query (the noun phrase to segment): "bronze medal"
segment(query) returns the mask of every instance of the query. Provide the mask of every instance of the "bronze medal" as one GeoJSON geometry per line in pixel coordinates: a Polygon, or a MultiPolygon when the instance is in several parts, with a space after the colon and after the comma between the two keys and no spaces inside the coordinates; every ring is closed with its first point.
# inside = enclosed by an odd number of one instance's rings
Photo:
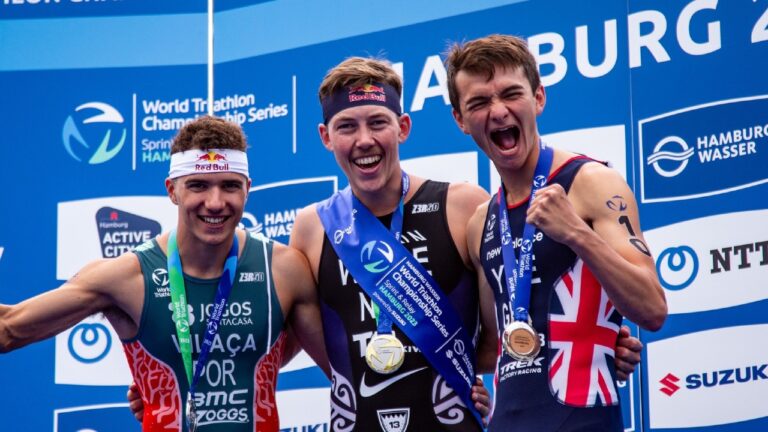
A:
{"type": "Polygon", "coordinates": [[[506,352],[512,357],[518,360],[532,360],[537,356],[540,350],[540,341],[537,333],[533,327],[527,323],[520,321],[515,321],[505,328],[503,335],[503,345],[506,352]]]}
{"type": "Polygon", "coordinates": [[[197,418],[195,406],[192,395],[188,393],[187,401],[186,406],[186,419],[188,427],[189,432],[195,432],[197,425],[197,418]]]}
{"type": "Polygon", "coordinates": [[[404,360],[404,347],[402,343],[393,333],[389,334],[382,334],[374,333],[374,334],[367,346],[365,356],[367,365],[377,373],[388,374],[395,372],[402,364],[404,360]]]}

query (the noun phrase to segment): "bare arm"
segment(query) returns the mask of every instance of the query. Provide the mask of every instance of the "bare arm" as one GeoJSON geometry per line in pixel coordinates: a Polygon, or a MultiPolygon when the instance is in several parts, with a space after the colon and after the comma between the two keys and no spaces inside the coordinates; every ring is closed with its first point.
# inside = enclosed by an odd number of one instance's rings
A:
{"type": "Polygon", "coordinates": [[[667,309],[664,293],[658,281],[653,260],[641,232],[636,201],[626,182],[614,171],[600,164],[591,163],[584,166],[576,177],[567,197],[562,187],[556,184],[541,189],[528,209],[528,220],[555,240],[569,246],[590,268],[606,291],[617,310],[629,319],[648,330],[658,330],[666,319],[667,309]]]}
{"type": "Polygon", "coordinates": [[[122,294],[118,292],[136,281],[135,276],[141,277],[138,261],[132,253],[112,260],[101,260],[90,263],[68,281],[58,288],[51,290],[12,306],[0,306],[0,352],[7,352],[56,335],[94,313],[106,311],[114,307],[130,312],[140,313],[140,306],[132,307],[135,302],[129,299],[129,290],[122,294]]]}
{"type": "Polygon", "coordinates": [[[287,318],[291,330],[302,347],[324,372],[328,376],[330,376],[330,370],[325,349],[319,305],[315,285],[306,258],[296,249],[277,243],[274,249],[273,269],[275,280],[276,288],[289,291],[293,303],[287,318]]]}
{"type": "Polygon", "coordinates": [[[477,373],[493,373],[496,365],[498,345],[498,336],[496,326],[495,301],[492,290],[485,276],[479,256],[480,245],[484,222],[488,207],[486,202],[476,208],[476,210],[468,222],[467,231],[467,242],[471,261],[477,273],[480,304],[481,333],[477,349],[477,373]]]}

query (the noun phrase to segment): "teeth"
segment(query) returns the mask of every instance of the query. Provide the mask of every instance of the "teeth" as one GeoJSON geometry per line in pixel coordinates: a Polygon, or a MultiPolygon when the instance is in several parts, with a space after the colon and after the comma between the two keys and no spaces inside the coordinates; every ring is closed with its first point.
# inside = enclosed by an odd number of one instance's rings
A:
{"type": "Polygon", "coordinates": [[[219,224],[223,222],[225,218],[223,217],[207,217],[203,216],[203,220],[207,223],[212,224],[219,224]]]}
{"type": "Polygon", "coordinates": [[[381,156],[379,155],[372,155],[374,156],[369,156],[356,159],[354,162],[358,165],[369,165],[374,164],[381,160],[381,156]]]}

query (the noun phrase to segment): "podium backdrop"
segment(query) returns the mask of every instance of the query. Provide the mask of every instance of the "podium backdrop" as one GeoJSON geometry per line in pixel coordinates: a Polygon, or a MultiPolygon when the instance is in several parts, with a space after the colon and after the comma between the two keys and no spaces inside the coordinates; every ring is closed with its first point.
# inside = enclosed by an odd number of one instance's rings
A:
{"type": "MultiPolygon", "coordinates": [[[[768,87],[768,0],[484,0],[362,1],[230,0],[216,3],[213,109],[217,114],[241,123],[249,139],[253,184],[242,226],[286,243],[298,209],[347,185],[316,133],[322,114],[315,94],[326,71],[349,55],[382,55],[391,60],[404,79],[403,108],[413,117],[413,134],[400,148],[406,170],[433,178],[473,182],[494,191],[500,182],[490,163],[452,121],[441,54],[449,41],[462,41],[497,32],[525,36],[539,63],[548,98],[539,129],[549,144],[610,161],[632,186],[640,205],[641,219],[669,303],[669,317],[661,332],[639,334],[646,347],[641,368],[621,390],[626,430],[768,431],[768,87]]],[[[14,303],[60,285],[91,259],[115,257],[174,225],[177,211],[163,194],[171,138],[183,123],[208,111],[207,3],[200,0],[3,0],[0,5],[0,145],[4,156],[0,173],[4,194],[0,219],[0,303],[14,303]]],[[[139,431],[126,407],[125,392],[130,378],[119,340],[102,318],[95,315],[55,338],[0,357],[2,431],[139,431]]],[[[283,431],[328,431],[328,382],[304,355],[281,372],[278,397],[283,431]]]]}

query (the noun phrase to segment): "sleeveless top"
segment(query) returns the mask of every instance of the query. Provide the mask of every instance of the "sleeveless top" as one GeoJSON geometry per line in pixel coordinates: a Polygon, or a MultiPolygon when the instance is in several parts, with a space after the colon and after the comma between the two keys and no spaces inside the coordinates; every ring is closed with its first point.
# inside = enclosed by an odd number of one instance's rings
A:
{"type": "MultiPolygon", "coordinates": [[[[364,357],[366,345],[377,328],[370,299],[354,280],[325,237],[319,266],[318,285],[326,346],[332,370],[331,409],[330,430],[339,432],[412,431],[480,431],[476,421],[455,393],[410,340],[393,324],[396,335],[403,342],[406,351],[404,363],[396,372],[386,375],[376,373],[367,366],[364,357]]],[[[401,242],[432,275],[458,312],[461,320],[476,343],[478,324],[478,305],[476,274],[466,268],[450,234],[446,214],[447,183],[426,181],[404,206],[401,242]]],[[[391,219],[389,215],[378,219],[388,228],[391,219]]]]}
{"type": "MultiPolygon", "coordinates": [[[[496,387],[494,410],[488,431],[619,431],[623,429],[615,378],[614,352],[617,335],[622,319],[589,269],[570,248],[551,239],[537,229],[533,241],[533,270],[529,312],[535,328],[542,340],[542,350],[533,361],[516,361],[499,347],[495,377],[496,387]]],[[[500,296],[506,289],[498,222],[499,194],[491,199],[484,226],[480,249],[480,259],[487,279],[495,297],[497,329],[500,342],[506,324],[513,320],[509,307],[500,296]]],[[[550,175],[548,184],[558,183],[568,192],[575,176],[583,165],[593,160],[577,155],[550,175]]],[[[518,257],[528,204],[527,200],[507,207],[515,252],[518,257]]]]}
{"type": "MultiPolygon", "coordinates": [[[[275,401],[275,384],[282,357],[284,320],[271,275],[272,243],[247,234],[244,248],[238,260],[234,283],[210,350],[209,357],[194,393],[199,431],[279,431],[279,423],[275,401]]],[[[189,384],[178,345],[176,329],[172,318],[170,285],[168,279],[166,256],[154,239],[137,247],[133,252],[138,256],[144,278],[145,291],[144,302],[138,333],[133,339],[123,340],[123,346],[133,377],[141,392],[145,406],[143,431],[187,430],[184,411],[189,384]]],[[[206,322],[211,313],[219,279],[199,279],[184,274],[191,331],[193,371],[202,345],[206,322]]]]}

